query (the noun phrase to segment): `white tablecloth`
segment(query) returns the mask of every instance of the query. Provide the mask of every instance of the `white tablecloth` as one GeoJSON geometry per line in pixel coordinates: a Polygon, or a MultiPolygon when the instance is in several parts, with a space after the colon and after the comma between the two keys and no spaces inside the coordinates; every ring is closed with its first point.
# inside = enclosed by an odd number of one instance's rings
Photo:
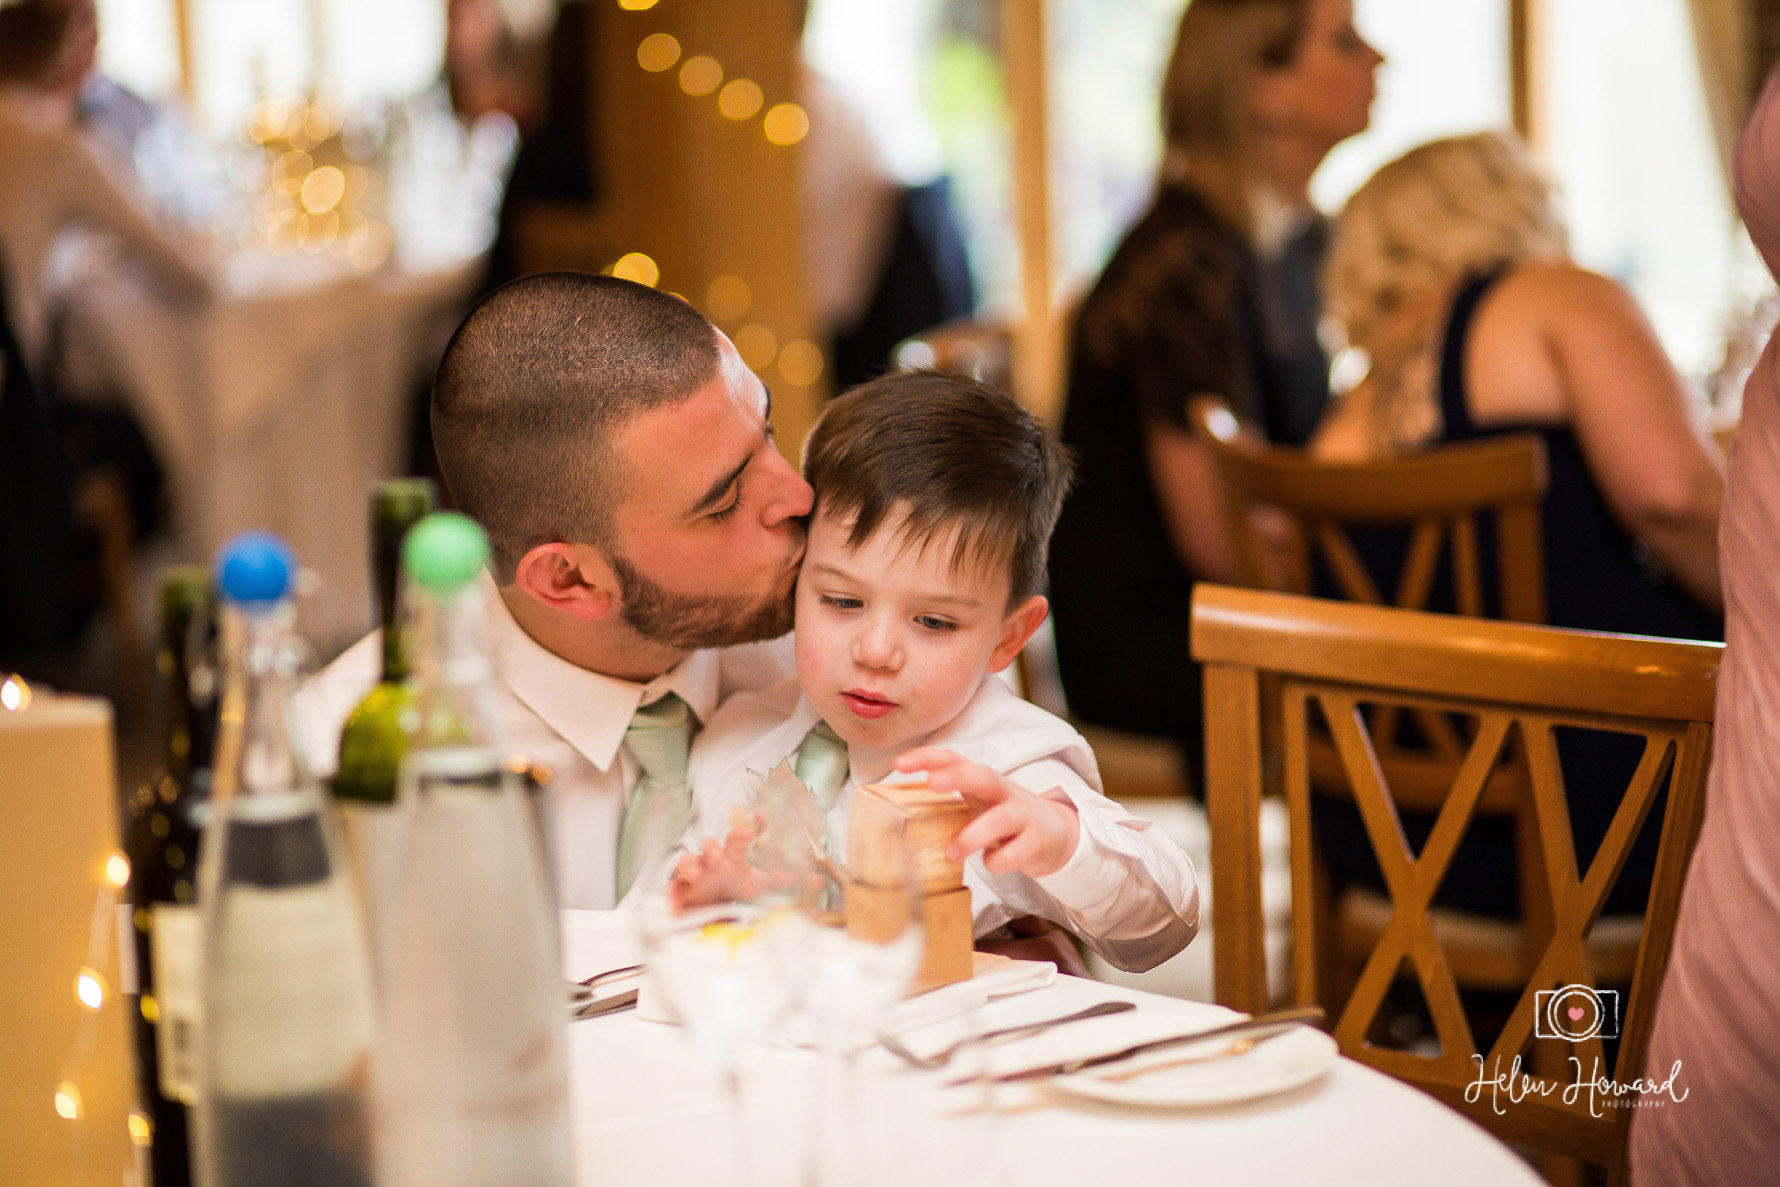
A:
{"type": "Polygon", "coordinates": [[[75,389],[115,389],[135,408],[169,472],[180,554],[205,563],[231,535],[249,528],[267,528],[284,536],[321,581],[319,596],[306,610],[305,627],[324,651],[342,646],[366,631],[373,619],[366,501],[374,482],[402,472],[412,399],[458,318],[476,272],[471,260],[419,274],[396,269],[365,275],[330,257],[240,258],[230,272],[230,287],[202,305],[176,305],[127,267],[97,271],[69,293],[64,352],[75,389]]]}
{"type": "MultiPolygon", "coordinates": [[[[859,1166],[868,1170],[856,1187],[1050,1185],[1135,1187],[1216,1184],[1491,1185],[1539,1183],[1531,1168],[1474,1123],[1404,1084],[1343,1058],[1317,1084],[1247,1104],[1187,1110],[1135,1110],[1075,1101],[1043,1086],[1020,1084],[997,1088],[998,1119],[983,1112],[981,1088],[943,1088],[959,1072],[918,1072],[876,1047],[861,1058],[859,1166]]],[[[623,1013],[569,1024],[578,1183],[582,1184],[719,1187],[734,1182],[729,1124],[716,1078],[680,1029],[623,1013]]],[[[745,1106],[755,1184],[796,1185],[817,1057],[809,1052],[751,1048],[745,1062],[745,1106]]],[[[1017,999],[1025,1011],[1044,998],[1045,1016],[1108,1000],[1133,1000],[1141,1010],[1172,1010],[1207,1021],[1229,1016],[1223,1009],[1062,976],[1054,985],[1017,999]]],[[[597,949],[603,930],[573,911],[564,925],[568,968],[584,973],[626,962],[597,949]]]]}

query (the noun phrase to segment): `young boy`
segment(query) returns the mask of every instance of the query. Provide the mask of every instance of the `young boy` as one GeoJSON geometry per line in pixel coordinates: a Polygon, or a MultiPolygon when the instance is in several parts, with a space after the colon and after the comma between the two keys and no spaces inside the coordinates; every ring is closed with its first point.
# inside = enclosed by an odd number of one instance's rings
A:
{"type": "Polygon", "coordinates": [[[977,813],[950,847],[953,860],[963,860],[979,939],[1021,916],[1038,915],[1072,930],[1115,966],[1136,970],[1151,967],[1182,949],[1197,931],[1198,892],[1192,863],[1165,835],[1103,796],[1091,749],[1068,724],[1015,696],[995,674],[1008,667],[1048,612],[1041,586],[1050,536],[1070,479],[1065,451],[1017,404],[980,383],[948,373],[913,373],[882,377],[832,402],[807,444],[804,469],[817,497],[796,596],[796,680],[727,701],[697,737],[688,767],[695,808],[686,854],[673,873],[673,893],[683,905],[720,900],[745,872],[746,827],[729,828],[749,780],[789,759],[826,811],[830,849],[843,851],[848,809],[856,789],[896,772],[924,771],[932,788],[961,793],[977,813]]]}

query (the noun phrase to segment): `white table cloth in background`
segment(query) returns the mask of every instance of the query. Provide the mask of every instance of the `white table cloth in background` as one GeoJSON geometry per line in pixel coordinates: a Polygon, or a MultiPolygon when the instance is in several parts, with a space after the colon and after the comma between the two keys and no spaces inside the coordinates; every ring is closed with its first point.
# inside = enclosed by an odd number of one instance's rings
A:
{"type": "MultiPolygon", "coordinates": [[[[1317,1184],[1387,1187],[1397,1184],[1539,1184],[1533,1169],[1473,1122],[1405,1084],[1341,1058],[1322,1080],[1282,1095],[1214,1108],[1140,1110],[1076,1101],[1040,1084],[998,1086],[999,1119],[983,1114],[981,1087],[944,1088],[969,1065],[938,1072],[916,1072],[875,1046],[860,1060],[858,1164],[871,1170],[859,1187],[914,1183],[920,1187],[1050,1187],[1317,1184]]],[[[714,1073],[678,1027],[641,1020],[633,1011],[570,1023],[569,1032],[577,1176],[580,1186],[715,1187],[733,1182],[729,1119],[714,1073]]],[[[754,1047],[745,1057],[745,1112],[756,1185],[796,1187],[810,1109],[808,1094],[818,1056],[810,1052],[754,1047]]],[[[1228,1010],[1064,976],[1053,985],[1016,998],[1027,1017],[1043,998],[1041,1016],[1066,1013],[1100,1001],[1133,1000],[1140,1010],[1175,1011],[1195,1025],[1232,1017],[1228,1010]]],[[[634,960],[635,949],[611,944],[612,930],[590,912],[565,912],[566,967],[581,975],[634,960]]]]}
{"type": "Polygon", "coordinates": [[[242,257],[232,262],[228,286],[203,305],[176,305],[128,267],[92,273],[70,292],[63,350],[72,389],[120,391],[141,419],[169,474],[179,552],[184,559],[208,563],[228,537],[248,528],[266,528],[288,539],[302,564],[321,578],[319,596],[306,610],[305,625],[325,655],[367,631],[373,618],[366,500],[375,482],[403,472],[411,404],[458,319],[479,271],[475,260],[461,260],[419,273],[394,267],[367,275],[331,257],[242,257]]]}

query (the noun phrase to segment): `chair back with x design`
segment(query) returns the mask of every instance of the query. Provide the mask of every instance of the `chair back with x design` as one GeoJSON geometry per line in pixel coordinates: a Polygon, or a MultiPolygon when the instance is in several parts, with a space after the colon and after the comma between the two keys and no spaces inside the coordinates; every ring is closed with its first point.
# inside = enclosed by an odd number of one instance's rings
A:
{"type": "Polygon", "coordinates": [[[1205,667],[1216,991],[1220,1003],[1250,1011],[1268,1007],[1260,891],[1259,810],[1263,792],[1283,793],[1289,809],[1293,912],[1293,984],[1298,1003],[1315,1002],[1319,911],[1305,907],[1317,895],[1308,754],[1313,716],[1327,724],[1389,891],[1392,914],[1332,1029],[1343,1053],[1426,1089],[1507,1140],[1594,1162],[1621,1176],[1629,1110],[1567,1089],[1576,1075],[1628,1083],[1641,1074],[1655,996],[1668,956],[1681,886],[1701,819],[1721,646],[1553,629],[1200,585],[1194,598],[1194,655],[1205,667]],[[1434,895],[1460,840],[1490,793],[1490,775],[1513,737],[1525,756],[1543,887],[1540,946],[1504,1028],[1487,1049],[1480,1048],[1429,914],[1434,895]],[[1426,843],[1412,853],[1361,707],[1383,702],[1478,722],[1426,843]],[[1642,738],[1642,757],[1593,857],[1578,858],[1554,736],[1560,728],[1604,730],[1642,738]],[[1656,871],[1624,1012],[1597,985],[1587,942],[1637,835],[1666,790],[1656,871]],[[1369,1037],[1400,968],[1412,973],[1428,1004],[1439,1051],[1422,1054],[1375,1045],[1369,1037]],[[1518,1070],[1532,1078],[1510,1109],[1473,1084],[1518,1070]],[[1619,1047],[1611,1068],[1603,1058],[1603,1041],[1617,1023],[1619,1047]],[[1284,753],[1265,755],[1263,737],[1284,753]],[[1262,732],[1268,712],[1281,724],[1262,732]]]}

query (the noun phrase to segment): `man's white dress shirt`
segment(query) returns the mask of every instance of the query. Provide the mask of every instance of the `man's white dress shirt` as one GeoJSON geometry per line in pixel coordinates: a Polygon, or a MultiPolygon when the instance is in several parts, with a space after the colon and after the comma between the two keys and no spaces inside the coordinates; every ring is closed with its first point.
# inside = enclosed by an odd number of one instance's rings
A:
{"type": "MultiPolygon", "coordinates": [[[[555,774],[547,797],[561,907],[603,909],[614,907],[616,839],[625,806],[641,768],[621,743],[636,709],[670,691],[682,697],[700,722],[710,721],[718,706],[735,692],[767,687],[791,671],[790,640],[694,652],[665,674],[643,684],[586,670],[552,653],[530,637],[512,617],[486,573],[479,579],[487,602],[488,638],[503,751],[548,766],[555,774]]],[[[297,724],[309,761],[322,778],[334,771],[341,728],[358,701],[377,683],[381,669],[381,636],[375,632],[354,645],[305,685],[295,698],[297,724]]]]}
{"type": "MultiPolygon", "coordinates": [[[[1019,698],[998,678],[987,675],[958,717],[928,737],[885,752],[849,746],[849,774],[827,816],[832,847],[843,851],[849,807],[858,788],[890,775],[895,755],[921,744],[943,747],[986,766],[1024,788],[1074,806],[1082,823],[1077,848],[1063,867],[1044,877],[989,873],[976,853],[965,864],[978,938],[1023,915],[1038,915],[1072,930],[1108,961],[1126,970],[1147,970],[1183,949],[1196,933],[1199,916],[1198,882],[1190,859],[1152,823],[1131,814],[1103,794],[1094,754],[1082,736],[1061,719],[1019,698]]],[[[753,775],[763,775],[791,756],[820,718],[793,678],[763,691],[742,693],[726,701],[694,741],[688,772],[694,795],[693,820],[686,836],[689,844],[727,835],[733,808],[745,804],[753,775]]]]}

